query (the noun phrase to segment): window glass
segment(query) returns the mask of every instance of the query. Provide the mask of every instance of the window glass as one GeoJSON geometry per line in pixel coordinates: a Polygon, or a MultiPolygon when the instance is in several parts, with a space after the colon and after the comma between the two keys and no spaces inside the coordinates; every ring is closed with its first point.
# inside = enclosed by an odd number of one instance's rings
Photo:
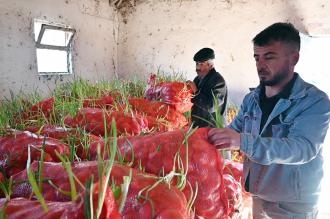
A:
{"type": "Polygon", "coordinates": [[[57,73],[61,72],[63,73],[68,71],[67,65],[68,61],[67,56],[67,52],[65,51],[56,50],[42,49],[37,49],[37,54],[38,72],[46,72],[50,73],[52,72],[57,73]]]}
{"type": "Polygon", "coordinates": [[[34,30],[36,46],[37,63],[38,73],[42,75],[47,74],[72,74],[72,37],[74,36],[75,30],[71,28],[66,25],[60,24],[56,24],[46,21],[35,19],[34,22],[34,30]]]}

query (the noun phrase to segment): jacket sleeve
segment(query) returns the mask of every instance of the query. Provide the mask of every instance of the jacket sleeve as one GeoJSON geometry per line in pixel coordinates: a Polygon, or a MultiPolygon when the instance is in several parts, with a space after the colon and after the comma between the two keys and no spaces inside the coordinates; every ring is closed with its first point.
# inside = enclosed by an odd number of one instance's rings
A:
{"type": "MultiPolygon", "coordinates": [[[[325,95],[320,98],[313,97],[316,101],[305,102],[301,105],[304,109],[288,124],[282,123],[272,127],[272,129],[276,128],[278,136],[266,137],[262,137],[259,135],[253,135],[249,133],[241,133],[241,144],[240,148],[250,160],[263,165],[278,164],[303,164],[309,162],[317,156],[320,150],[328,129],[330,113],[330,103],[328,97],[325,95]],[[287,134],[283,134],[283,132],[287,132],[287,134]],[[287,130],[284,129],[288,126],[287,130]]],[[[239,117],[230,128],[240,131],[241,119],[239,117]]]]}
{"type": "Polygon", "coordinates": [[[236,131],[237,132],[242,133],[243,131],[244,121],[244,117],[245,107],[248,101],[247,95],[243,101],[243,102],[240,107],[240,109],[237,114],[233,120],[227,127],[232,129],[236,131]]]}

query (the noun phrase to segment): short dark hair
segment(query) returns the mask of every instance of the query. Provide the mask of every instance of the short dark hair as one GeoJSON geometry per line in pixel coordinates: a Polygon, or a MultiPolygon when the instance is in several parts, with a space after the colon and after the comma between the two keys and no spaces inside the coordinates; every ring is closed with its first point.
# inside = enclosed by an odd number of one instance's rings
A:
{"type": "Polygon", "coordinates": [[[300,49],[300,40],[299,31],[290,23],[282,23],[278,22],[280,23],[275,23],[271,25],[259,33],[254,37],[252,41],[253,41],[254,45],[260,46],[264,46],[270,44],[270,43],[279,41],[285,43],[289,45],[292,45],[298,52],[300,49]]]}

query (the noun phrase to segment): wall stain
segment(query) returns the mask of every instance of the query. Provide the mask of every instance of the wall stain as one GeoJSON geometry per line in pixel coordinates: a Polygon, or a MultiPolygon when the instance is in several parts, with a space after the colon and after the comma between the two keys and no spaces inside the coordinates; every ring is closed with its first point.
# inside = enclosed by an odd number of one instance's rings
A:
{"type": "Polygon", "coordinates": [[[54,80],[54,83],[57,84],[58,82],[62,82],[64,78],[64,75],[39,75],[38,77],[39,81],[48,82],[46,81],[54,80]]]}
{"type": "Polygon", "coordinates": [[[96,14],[100,14],[100,0],[94,0],[95,2],[95,9],[94,7],[96,14]]]}
{"type": "Polygon", "coordinates": [[[235,60],[234,56],[233,55],[232,53],[230,56],[231,57],[231,61],[234,62],[235,60]]]}

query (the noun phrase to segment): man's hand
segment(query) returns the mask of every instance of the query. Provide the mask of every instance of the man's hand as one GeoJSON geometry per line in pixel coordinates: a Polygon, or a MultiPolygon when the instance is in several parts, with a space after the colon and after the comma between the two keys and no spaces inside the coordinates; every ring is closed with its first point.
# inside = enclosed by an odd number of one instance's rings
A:
{"type": "Polygon", "coordinates": [[[196,84],[192,81],[188,80],[186,83],[189,88],[194,92],[192,93],[196,93],[197,92],[197,88],[196,84]]]}
{"type": "Polygon", "coordinates": [[[208,139],[211,144],[215,145],[217,149],[222,149],[239,150],[240,148],[240,134],[234,130],[233,130],[229,128],[213,128],[209,131],[208,135],[208,139]]]}

